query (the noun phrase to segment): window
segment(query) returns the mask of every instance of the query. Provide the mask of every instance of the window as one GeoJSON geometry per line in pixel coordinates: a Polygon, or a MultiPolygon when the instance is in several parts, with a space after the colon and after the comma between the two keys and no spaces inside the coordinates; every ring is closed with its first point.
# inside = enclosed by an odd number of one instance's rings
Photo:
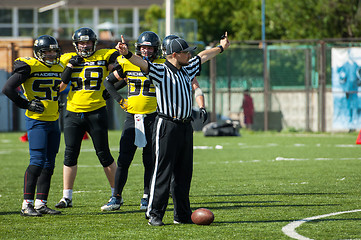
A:
{"type": "Polygon", "coordinates": [[[38,13],[38,20],[39,24],[51,24],[53,21],[53,17],[52,19],[53,12],[51,11],[45,11],[47,12],[38,13]]]}
{"type": "Polygon", "coordinates": [[[113,23],[114,21],[114,13],[112,9],[100,9],[99,12],[99,23],[101,24],[107,22],[113,23]]]}
{"type": "Polygon", "coordinates": [[[53,35],[53,29],[51,28],[47,28],[45,27],[41,28],[43,27],[39,27],[38,32],[39,37],[41,35],[53,35]]]}
{"type": "Polygon", "coordinates": [[[131,9],[121,9],[119,10],[118,11],[118,24],[131,23],[133,22],[133,10],[131,9]]]}
{"type": "Polygon", "coordinates": [[[141,22],[145,21],[145,17],[147,9],[140,9],[139,12],[139,22],[141,22]]]}
{"type": "MultiPolygon", "coordinates": [[[[132,38],[133,34],[133,28],[131,27],[120,27],[119,30],[121,36],[122,34],[123,35],[127,38],[132,38]]],[[[119,40],[120,38],[120,37],[119,35],[119,40]]]]}
{"type": "Polygon", "coordinates": [[[1,36],[12,36],[12,28],[1,28],[0,35],[1,36]]]}
{"type": "MultiPolygon", "coordinates": [[[[0,9],[0,23],[12,23],[12,10],[10,9],[0,9]]],[[[0,34],[2,34],[1,32],[0,34]]]]}
{"type": "Polygon", "coordinates": [[[79,9],[78,16],[79,20],[79,24],[80,24],[82,28],[82,25],[88,25],[92,26],[93,22],[93,10],[91,9],[79,9]]]}
{"type": "MultiPolygon", "coordinates": [[[[120,38],[121,33],[127,38],[132,40],[134,32],[133,14],[134,8],[124,9],[115,8],[103,9],[97,9],[97,13],[93,8],[60,8],[57,10],[59,14],[59,19],[54,19],[54,10],[51,10],[40,13],[34,8],[22,8],[20,5],[19,8],[7,9],[0,9],[0,36],[13,36],[30,37],[37,37],[44,34],[54,35],[54,31],[57,31],[58,35],[57,36],[62,39],[69,39],[75,30],[74,28],[89,27],[99,31],[106,30],[110,30],[115,35],[115,38],[120,38]],[[99,26],[94,26],[94,13],[98,14],[99,26]],[[13,18],[15,12],[18,18],[13,24],[13,18]],[[14,26],[18,28],[13,29],[14,26]],[[55,27],[59,29],[54,29],[55,27]]],[[[145,13],[147,9],[139,9],[139,16],[140,32],[148,29],[145,23],[145,13]]]]}
{"type": "Polygon", "coordinates": [[[74,9],[60,9],[59,12],[59,23],[62,24],[74,24],[74,9]]]}
{"type": "Polygon", "coordinates": [[[2,25],[0,29],[0,36],[12,36],[13,32],[11,22],[12,24],[12,10],[10,9],[0,9],[0,24],[2,25]]]}
{"type": "Polygon", "coordinates": [[[33,28],[21,28],[20,26],[19,31],[19,36],[28,36],[32,37],[34,34],[33,28]]]}
{"type": "Polygon", "coordinates": [[[34,22],[33,20],[34,18],[34,13],[33,9],[20,9],[19,12],[19,23],[22,24],[30,24],[34,22]]]}

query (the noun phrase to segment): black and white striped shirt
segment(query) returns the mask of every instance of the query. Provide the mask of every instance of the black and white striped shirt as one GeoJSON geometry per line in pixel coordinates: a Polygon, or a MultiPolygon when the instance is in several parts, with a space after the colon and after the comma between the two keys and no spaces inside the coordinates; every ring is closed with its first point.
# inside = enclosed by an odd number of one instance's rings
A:
{"type": "Polygon", "coordinates": [[[189,60],[189,65],[181,67],[181,69],[178,69],[169,62],[167,61],[163,64],[158,64],[149,62],[149,78],[153,83],[156,88],[157,106],[157,112],[172,118],[183,120],[191,116],[192,110],[192,85],[191,83],[194,77],[200,73],[201,69],[201,60],[199,56],[196,56],[189,60]]]}

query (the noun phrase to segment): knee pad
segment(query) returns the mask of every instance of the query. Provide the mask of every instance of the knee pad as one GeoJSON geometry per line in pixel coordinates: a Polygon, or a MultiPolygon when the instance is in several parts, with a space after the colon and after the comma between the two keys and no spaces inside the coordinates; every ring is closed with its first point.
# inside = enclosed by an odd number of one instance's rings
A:
{"type": "Polygon", "coordinates": [[[41,168],[43,167],[33,165],[29,165],[27,169],[27,173],[28,172],[32,175],[38,177],[39,177],[43,169],[41,168]]]}
{"type": "Polygon", "coordinates": [[[64,165],[70,167],[77,165],[77,160],[75,159],[69,158],[65,158],[64,161],[64,165]]]}
{"type": "Polygon", "coordinates": [[[117,161],[117,165],[122,167],[123,168],[129,168],[131,163],[133,159],[133,156],[135,155],[132,155],[121,152],[119,156],[117,161]]]}
{"type": "Polygon", "coordinates": [[[97,155],[100,162],[103,167],[107,167],[111,165],[114,161],[113,157],[112,156],[109,152],[99,151],[101,152],[97,152],[97,155]]]}
{"type": "Polygon", "coordinates": [[[79,152],[77,152],[68,148],[65,149],[64,158],[64,165],[69,167],[77,165],[77,161],[79,154],[79,152]]]}
{"type": "Polygon", "coordinates": [[[49,176],[52,176],[54,171],[53,169],[45,168],[42,170],[42,174],[45,174],[49,176]]]}

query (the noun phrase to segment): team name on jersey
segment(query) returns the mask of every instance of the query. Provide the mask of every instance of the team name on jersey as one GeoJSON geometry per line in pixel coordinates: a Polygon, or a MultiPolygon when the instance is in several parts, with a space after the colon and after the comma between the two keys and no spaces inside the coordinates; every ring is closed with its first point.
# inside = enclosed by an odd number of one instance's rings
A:
{"type": "Polygon", "coordinates": [[[106,64],[107,62],[103,60],[99,60],[101,61],[97,61],[85,62],[79,65],[82,66],[106,66],[106,64]]]}
{"type": "Polygon", "coordinates": [[[127,71],[126,74],[128,76],[140,77],[144,77],[144,74],[143,73],[138,71],[139,72],[133,71],[127,71]]]}
{"type": "Polygon", "coordinates": [[[31,74],[31,77],[55,77],[59,78],[61,77],[61,73],[59,72],[35,72],[31,74]]]}

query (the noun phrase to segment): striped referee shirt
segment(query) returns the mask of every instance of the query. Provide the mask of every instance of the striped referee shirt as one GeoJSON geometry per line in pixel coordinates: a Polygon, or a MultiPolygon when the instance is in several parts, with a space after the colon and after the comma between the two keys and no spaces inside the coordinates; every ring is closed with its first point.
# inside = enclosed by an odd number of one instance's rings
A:
{"type": "Polygon", "coordinates": [[[192,87],[191,83],[194,77],[200,74],[201,68],[201,60],[199,56],[195,56],[189,60],[189,65],[183,66],[179,69],[167,61],[163,64],[158,64],[149,62],[149,78],[153,83],[156,88],[157,108],[157,112],[170,117],[181,120],[185,119],[191,116],[192,112],[192,87]]]}

